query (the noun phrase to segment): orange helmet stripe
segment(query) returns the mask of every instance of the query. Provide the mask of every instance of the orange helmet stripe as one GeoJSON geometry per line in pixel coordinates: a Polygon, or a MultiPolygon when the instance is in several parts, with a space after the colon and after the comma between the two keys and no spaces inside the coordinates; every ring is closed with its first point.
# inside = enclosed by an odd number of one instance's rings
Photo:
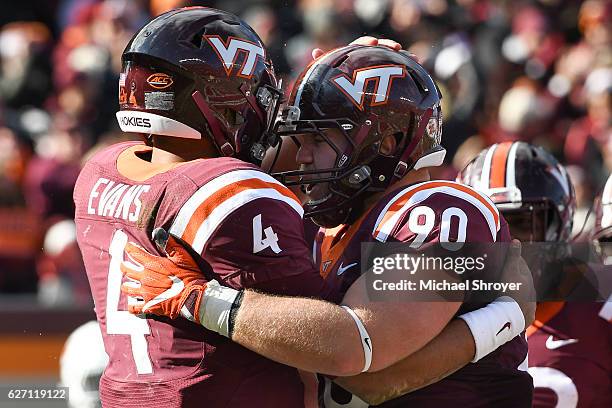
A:
{"type": "Polygon", "coordinates": [[[498,145],[493,155],[491,163],[491,167],[489,183],[489,188],[493,188],[506,187],[506,170],[507,166],[508,154],[513,143],[514,142],[505,142],[498,145]]]}

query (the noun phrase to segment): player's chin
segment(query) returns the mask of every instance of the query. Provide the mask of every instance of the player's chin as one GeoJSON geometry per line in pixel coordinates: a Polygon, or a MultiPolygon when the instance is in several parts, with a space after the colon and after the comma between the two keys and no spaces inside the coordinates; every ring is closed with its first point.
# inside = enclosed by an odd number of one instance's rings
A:
{"type": "Polygon", "coordinates": [[[320,204],[326,201],[331,197],[331,193],[328,187],[328,183],[319,183],[317,184],[311,184],[305,186],[306,200],[306,205],[311,206],[315,206],[320,204]]]}

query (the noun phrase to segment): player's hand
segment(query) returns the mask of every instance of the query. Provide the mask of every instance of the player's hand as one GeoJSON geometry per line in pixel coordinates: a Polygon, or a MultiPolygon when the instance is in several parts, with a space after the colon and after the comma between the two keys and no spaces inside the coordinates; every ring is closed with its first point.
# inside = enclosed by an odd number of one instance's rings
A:
{"type": "Polygon", "coordinates": [[[388,39],[379,39],[375,37],[369,36],[363,36],[356,39],[349,44],[352,45],[356,45],[385,46],[394,50],[398,51],[402,49],[402,45],[394,40],[388,39]]]}
{"type": "Polygon", "coordinates": [[[128,310],[133,314],[148,313],[164,316],[174,319],[180,315],[191,320],[197,319],[199,315],[200,301],[208,283],[197,263],[182,244],[173,236],[160,229],[155,229],[154,234],[154,239],[160,251],[166,252],[167,257],[157,257],[135,243],[129,242],[125,248],[129,260],[121,263],[121,271],[129,280],[122,284],[121,291],[131,297],[136,298],[136,302],[128,301],[128,310]]]}
{"type": "Polygon", "coordinates": [[[516,292],[509,292],[508,296],[512,297],[518,304],[524,316],[526,328],[534,321],[536,305],[535,298],[535,289],[531,273],[525,261],[521,256],[521,245],[520,241],[513,239],[509,247],[501,277],[502,282],[513,283],[520,283],[520,290],[516,292]]]}
{"type": "MultiPolygon", "coordinates": [[[[363,36],[356,39],[349,44],[352,45],[385,46],[392,49],[396,51],[402,50],[402,45],[394,40],[388,39],[379,39],[375,37],[369,36],[363,36]]],[[[325,53],[322,49],[318,48],[314,48],[312,52],[312,58],[317,59],[325,53]]],[[[410,54],[411,58],[418,62],[416,55],[410,54]]]]}

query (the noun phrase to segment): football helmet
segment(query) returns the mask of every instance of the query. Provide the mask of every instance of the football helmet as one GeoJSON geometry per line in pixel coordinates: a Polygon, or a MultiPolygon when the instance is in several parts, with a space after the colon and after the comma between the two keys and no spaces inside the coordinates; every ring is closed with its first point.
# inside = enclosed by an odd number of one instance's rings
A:
{"type": "Polygon", "coordinates": [[[108,362],[108,356],[105,352],[101,330],[97,321],[89,321],[76,329],[71,333],[66,342],[60,358],[60,381],[62,386],[69,387],[69,406],[75,408],[94,408],[101,407],[99,396],[99,382],[108,362]]]}
{"type": "Polygon", "coordinates": [[[305,216],[311,216],[319,226],[330,227],[355,220],[362,213],[363,200],[373,193],[382,191],[413,169],[441,165],[446,151],[441,146],[442,117],[440,105],[441,95],[430,74],[404,51],[399,52],[380,46],[349,45],[331,51],[317,59],[304,69],[295,82],[286,107],[277,122],[276,136],[320,137],[333,148],[336,154],[335,167],[323,169],[305,169],[273,174],[287,185],[300,185],[307,190],[320,183],[327,183],[328,194],[323,198],[305,204],[305,216]],[[391,155],[381,154],[379,147],[386,136],[394,136],[397,148],[391,155]],[[346,148],[337,145],[324,133],[328,129],[337,129],[348,142],[346,148]]]}
{"type": "Polygon", "coordinates": [[[267,133],[275,118],[281,95],[271,61],[261,40],[252,28],[233,14],[207,7],[187,7],[167,12],[155,18],[134,35],[122,54],[123,66],[119,81],[119,98],[120,110],[116,115],[122,131],[197,139],[209,135],[221,155],[234,157],[259,164],[264,153],[267,133]]]}
{"type": "Polygon", "coordinates": [[[573,187],[565,168],[544,148],[523,142],[506,142],[488,147],[479,153],[458,176],[457,180],[487,194],[503,213],[511,229],[519,227],[531,230],[531,241],[560,242],[569,242],[572,229],[572,222],[575,209],[575,195],[573,187]]]}

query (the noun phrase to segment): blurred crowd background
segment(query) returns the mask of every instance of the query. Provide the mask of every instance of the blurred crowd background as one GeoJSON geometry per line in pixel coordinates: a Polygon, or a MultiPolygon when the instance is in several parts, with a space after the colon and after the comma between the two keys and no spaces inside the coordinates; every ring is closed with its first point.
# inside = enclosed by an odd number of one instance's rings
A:
{"type": "Polygon", "coordinates": [[[172,8],[188,5],[202,5],[220,8],[241,15],[260,35],[270,51],[277,70],[287,86],[309,60],[312,48],[332,49],[365,34],[394,39],[417,55],[438,81],[443,93],[445,121],[442,140],[448,151],[447,164],[436,176],[450,179],[486,145],[507,140],[523,140],[546,146],[568,169],[577,190],[578,209],[577,230],[581,228],[594,196],[600,191],[612,167],[611,109],[612,69],[611,28],[612,2],[603,0],[496,0],[323,0],[269,1],[93,0],[31,0],[27,2],[4,2],[0,20],[0,300],[29,293],[42,306],[91,308],[92,301],[74,233],[72,190],[82,163],[98,148],[131,137],[120,133],[115,118],[121,52],[133,34],[152,17],[172,8]]]}

